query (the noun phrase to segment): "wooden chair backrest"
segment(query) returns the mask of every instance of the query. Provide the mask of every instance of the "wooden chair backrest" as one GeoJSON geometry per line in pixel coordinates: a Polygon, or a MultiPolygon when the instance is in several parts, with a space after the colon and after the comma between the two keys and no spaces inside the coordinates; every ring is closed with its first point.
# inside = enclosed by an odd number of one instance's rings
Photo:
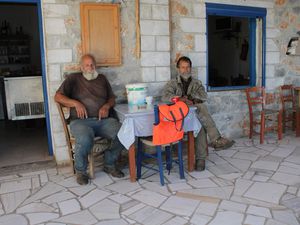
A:
{"type": "Polygon", "coordinates": [[[253,106],[258,105],[260,105],[262,110],[265,108],[266,101],[266,97],[265,88],[263,87],[250,87],[252,88],[247,88],[245,89],[246,93],[249,110],[250,113],[254,112],[253,111],[253,106]]]}
{"type": "Polygon", "coordinates": [[[70,108],[66,107],[59,103],[56,103],[62,123],[66,139],[67,145],[69,149],[69,152],[73,151],[72,150],[72,146],[71,137],[68,126],[68,117],[70,108]]]}
{"type": "Polygon", "coordinates": [[[287,102],[288,103],[292,104],[293,109],[295,106],[295,100],[294,89],[293,85],[284,85],[280,86],[280,97],[283,108],[287,102]]]}

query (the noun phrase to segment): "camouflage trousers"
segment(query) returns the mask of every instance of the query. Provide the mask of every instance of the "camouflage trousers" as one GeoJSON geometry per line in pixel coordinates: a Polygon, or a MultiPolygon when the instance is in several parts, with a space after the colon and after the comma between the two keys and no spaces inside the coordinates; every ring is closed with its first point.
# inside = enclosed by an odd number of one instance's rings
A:
{"type": "Polygon", "coordinates": [[[207,106],[203,103],[199,103],[201,104],[194,104],[197,108],[197,114],[198,118],[201,123],[202,127],[199,133],[195,139],[195,152],[196,160],[199,159],[206,159],[208,152],[208,145],[207,136],[209,137],[209,141],[212,142],[216,140],[221,136],[219,131],[218,130],[214,121],[209,112],[207,106]]]}

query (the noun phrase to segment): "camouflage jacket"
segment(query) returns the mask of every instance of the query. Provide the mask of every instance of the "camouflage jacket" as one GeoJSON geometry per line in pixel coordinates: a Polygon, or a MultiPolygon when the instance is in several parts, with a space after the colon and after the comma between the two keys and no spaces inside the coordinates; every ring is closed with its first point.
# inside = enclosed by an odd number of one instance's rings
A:
{"type": "MultiPolygon", "coordinates": [[[[167,83],[163,89],[162,101],[166,102],[170,101],[172,97],[177,96],[178,96],[182,97],[184,94],[182,80],[181,82],[180,76],[175,77],[177,78],[171,80],[167,83]]],[[[196,79],[192,78],[191,82],[187,90],[187,96],[189,100],[195,101],[199,100],[203,102],[207,101],[207,94],[204,87],[200,81],[196,79]]]]}

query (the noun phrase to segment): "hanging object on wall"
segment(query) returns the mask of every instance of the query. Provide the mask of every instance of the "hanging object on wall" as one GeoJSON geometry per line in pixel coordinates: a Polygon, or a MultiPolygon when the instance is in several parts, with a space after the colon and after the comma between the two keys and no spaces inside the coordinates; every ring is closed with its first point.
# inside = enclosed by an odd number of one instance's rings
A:
{"type": "Polygon", "coordinates": [[[247,59],[249,44],[247,40],[245,39],[244,38],[243,43],[241,49],[240,59],[244,61],[248,60],[247,59]]]}
{"type": "MultiPolygon", "coordinates": [[[[289,42],[287,48],[286,56],[287,55],[300,55],[300,38],[298,37],[292,37],[289,42]]],[[[300,33],[299,31],[298,33],[300,33]]]]}
{"type": "MultiPolygon", "coordinates": [[[[121,3],[121,4],[124,4],[126,6],[126,3],[125,0],[112,0],[111,3],[115,4],[114,3],[121,3]]],[[[99,0],[98,0],[99,1],[99,0]]],[[[100,1],[101,1],[101,0],[100,1]]]]}

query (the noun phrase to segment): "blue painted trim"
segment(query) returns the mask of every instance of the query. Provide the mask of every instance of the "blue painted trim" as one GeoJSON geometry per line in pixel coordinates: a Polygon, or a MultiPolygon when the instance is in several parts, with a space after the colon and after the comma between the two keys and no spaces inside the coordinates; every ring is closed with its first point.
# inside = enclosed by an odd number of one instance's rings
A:
{"type": "Polygon", "coordinates": [[[0,4],[1,2],[4,3],[9,3],[7,4],[12,3],[37,3],[40,1],[38,0],[0,0],[0,4]]]}
{"type": "Polygon", "coordinates": [[[244,90],[246,88],[251,87],[251,85],[244,85],[242,86],[228,86],[218,87],[214,87],[208,86],[208,90],[211,91],[222,91],[237,90],[244,90]]]}
{"type": "Polygon", "coordinates": [[[263,31],[262,34],[262,86],[265,87],[266,83],[266,77],[265,73],[266,69],[265,63],[266,65],[266,17],[267,16],[263,17],[262,26],[263,31]]]}
{"type": "Polygon", "coordinates": [[[40,42],[41,60],[42,76],[43,90],[44,102],[46,118],[47,131],[48,147],[48,152],[50,156],[53,156],[53,147],[52,142],[51,127],[50,118],[49,105],[47,89],[46,70],[45,55],[44,46],[44,42],[42,16],[42,6],[40,1],[39,0],[37,1],[38,15],[39,30],[40,42]]]}
{"type": "Polygon", "coordinates": [[[249,60],[250,58],[249,65],[250,84],[252,86],[254,86],[256,85],[256,78],[257,74],[256,67],[256,18],[250,18],[249,21],[249,43],[250,47],[249,52],[249,60]]]}
{"type": "MultiPolygon", "coordinates": [[[[208,91],[210,90],[209,81],[209,51],[207,50],[209,49],[208,45],[209,47],[208,43],[209,39],[208,41],[208,18],[207,16],[206,23],[206,90],[208,91]]],[[[203,85],[205,85],[204,83],[203,85]]]]}
{"type": "Polygon", "coordinates": [[[38,23],[39,29],[41,57],[42,75],[42,81],[43,89],[44,101],[46,118],[47,132],[48,148],[48,152],[50,156],[53,156],[53,147],[51,133],[50,119],[48,101],[47,89],[46,78],[46,74],[45,55],[44,46],[43,31],[42,14],[42,10],[41,1],[39,0],[0,0],[0,3],[23,3],[28,4],[33,3],[37,5],[38,15],[38,23]]]}
{"type": "Polygon", "coordinates": [[[267,12],[265,8],[253,7],[245,6],[241,6],[222,4],[210,3],[206,3],[206,14],[209,15],[215,15],[228,16],[247,17],[262,17],[266,16],[266,12],[267,12]]]}

